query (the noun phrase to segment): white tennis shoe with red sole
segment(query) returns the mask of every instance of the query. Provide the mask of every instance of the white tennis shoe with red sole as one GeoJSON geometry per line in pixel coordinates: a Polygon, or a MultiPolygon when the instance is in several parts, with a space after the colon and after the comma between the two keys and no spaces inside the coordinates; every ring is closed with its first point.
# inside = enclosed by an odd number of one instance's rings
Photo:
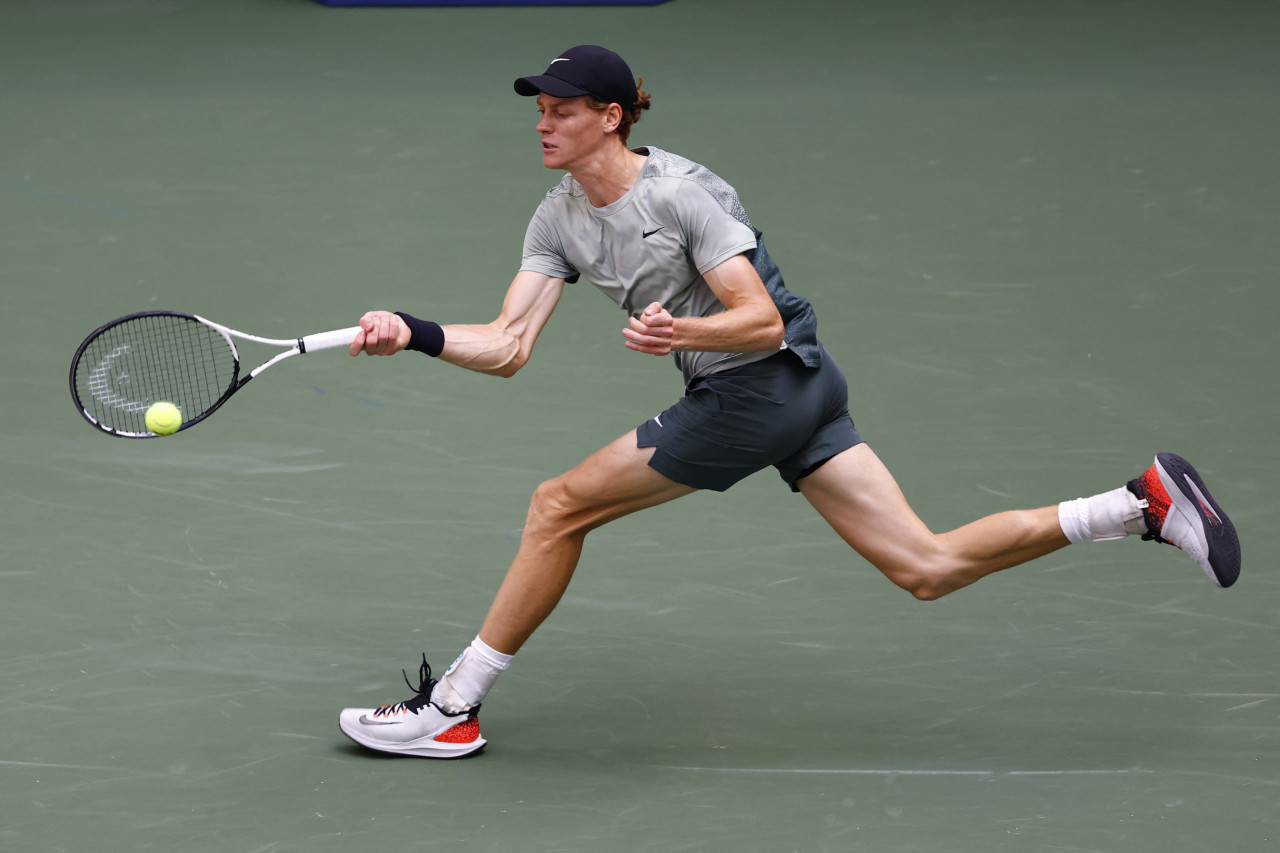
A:
{"type": "Polygon", "coordinates": [[[1191,557],[1219,587],[1230,587],[1238,578],[1241,566],[1241,549],[1235,526],[1211,495],[1201,476],[1188,461],[1173,453],[1160,453],[1144,474],[1128,483],[1128,489],[1144,504],[1143,513],[1148,530],[1142,538],[1173,545],[1191,557]]]}
{"type": "Polygon", "coordinates": [[[459,758],[476,753],[488,743],[481,735],[478,719],[479,706],[456,714],[449,714],[430,701],[432,691],[438,682],[431,678],[431,670],[424,657],[420,670],[420,686],[414,689],[417,695],[407,701],[377,708],[347,708],[340,713],[340,728],[347,737],[366,748],[384,753],[431,758],[459,758]]]}

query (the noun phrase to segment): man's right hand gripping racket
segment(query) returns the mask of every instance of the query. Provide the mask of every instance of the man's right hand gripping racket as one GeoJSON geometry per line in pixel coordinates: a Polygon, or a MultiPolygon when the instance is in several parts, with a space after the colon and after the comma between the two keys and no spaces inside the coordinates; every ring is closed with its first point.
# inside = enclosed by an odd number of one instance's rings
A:
{"type": "Polygon", "coordinates": [[[195,315],[176,312],[156,311],[133,314],[113,321],[94,331],[77,349],[70,370],[70,390],[78,410],[89,423],[108,434],[128,438],[152,438],[160,434],[147,427],[147,412],[155,403],[166,402],[178,407],[183,430],[207,418],[248,382],[268,368],[293,355],[349,346],[362,329],[353,327],[286,340],[264,338],[239,332],[195,315]],[[233,337],[286,349],[241,377],[239,355],[233,337]]]}

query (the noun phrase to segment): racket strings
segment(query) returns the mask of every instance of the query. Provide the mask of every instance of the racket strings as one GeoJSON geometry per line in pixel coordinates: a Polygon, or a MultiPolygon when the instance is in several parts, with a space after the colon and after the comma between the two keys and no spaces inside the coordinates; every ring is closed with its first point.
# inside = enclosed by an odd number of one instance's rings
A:
{"type": "Polygon", "coordinates": [[[238,363],[234,349],[219,332],[188,316],[156,314],[133,317],[104,329],[84,346],[76,365],[76,396],[84,412],[102,426],[121,433],[143,435],[150,433],[145,424],[146,411],[154,402],[171,402],[180,409],[184,423],[204,415],[220,401],[237,380],[238,363]]]}

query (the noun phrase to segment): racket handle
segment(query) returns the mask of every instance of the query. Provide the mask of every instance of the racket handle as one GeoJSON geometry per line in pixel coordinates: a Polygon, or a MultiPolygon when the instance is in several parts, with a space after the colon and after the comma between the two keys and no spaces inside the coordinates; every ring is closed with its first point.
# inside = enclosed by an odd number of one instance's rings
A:
{"type": "Polygon", "coordinates": [[[299,348],[301,352],[310,352],[349,346],[362,328],[358,326],[305,336],[299,340],[299,348]]]}

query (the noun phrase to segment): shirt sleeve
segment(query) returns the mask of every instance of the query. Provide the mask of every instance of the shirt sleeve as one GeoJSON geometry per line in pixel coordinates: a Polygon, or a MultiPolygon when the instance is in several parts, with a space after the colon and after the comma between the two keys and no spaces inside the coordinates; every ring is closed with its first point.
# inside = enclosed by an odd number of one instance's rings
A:
{"type": "Polygon", "coordinates": [[[684,180],[677,191],[674,202],[676,214],[685,236],[688,253],[699,273],[703,274],[732,257],[756,248],[757,240],[754,230],[730,214],[711,193],[694,181],[684,180]]]}
{"type": "Polygon", "coordinates": [[[522,251],[520,271],[531,271],[572,282],[577,280],[579,273],[567,261],[559,236],[547,211],[547,201],[543,201],[536,210],[527,228],[522,251]]]}

